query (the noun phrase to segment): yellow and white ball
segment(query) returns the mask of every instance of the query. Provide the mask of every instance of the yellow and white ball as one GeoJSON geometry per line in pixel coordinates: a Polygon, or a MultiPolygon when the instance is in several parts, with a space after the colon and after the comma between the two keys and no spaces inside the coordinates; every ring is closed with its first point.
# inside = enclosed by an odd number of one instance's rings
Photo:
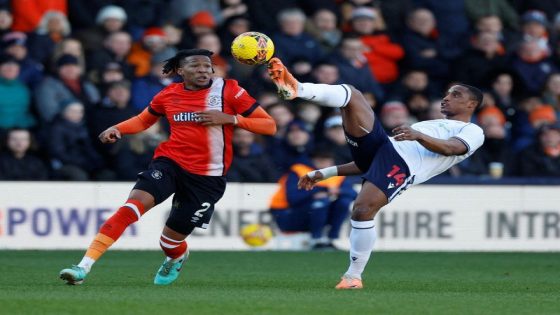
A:
{"type": "Polygon", "coordinates": [[[240,235],[246,244],[252,247],[258,247],[266,245],[270,240],[273,236],[272,229],[268,225],[258,224],[250,224],[242,227],[240,231],[240,235]]]}
{"type": "Polygon", "coordinates": [[[274,53],[274,45],[271,39],[265,34],[257,32],[245,32],[236,37],[232,42],[231,51],[232,54],[235,59],[242,64],[253,65],[263,64],[269,61],[272,57],[274,53]]]}

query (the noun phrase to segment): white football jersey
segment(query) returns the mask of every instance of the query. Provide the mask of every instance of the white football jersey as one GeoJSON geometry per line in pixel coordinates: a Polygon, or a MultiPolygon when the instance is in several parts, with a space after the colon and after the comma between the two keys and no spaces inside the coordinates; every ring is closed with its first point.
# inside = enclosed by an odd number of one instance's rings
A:
{"type": "Polygon", "coordinates": [[[444,119],[439,119],[417,122],[410,127],[422,133],[435,138],[446,140],[452,138],[456,138],[464,143],[468,150],[464,155],[456,156],[446,156],[430,151],[416,141],[395,141],[392,136],[390,139],[395,149],[408,165],[412,177],[415,176],[413,184],[419,184],[443,172],[472,155],[484,142],[484,135],[482,129],[478,126],[472,123],[466,123],[461,121],[444,119]]]}

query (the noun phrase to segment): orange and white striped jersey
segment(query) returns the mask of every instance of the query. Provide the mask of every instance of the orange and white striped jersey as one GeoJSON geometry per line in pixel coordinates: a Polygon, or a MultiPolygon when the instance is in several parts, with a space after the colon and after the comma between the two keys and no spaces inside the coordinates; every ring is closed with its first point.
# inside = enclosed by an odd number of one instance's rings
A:
{"type": "Polygon", "coordinates": [[[149,106],[149,112],[155,115],[166,116],[171,128],[171,134],[169,140],[160,144],[154,153],[154,158],[162,156],[170,158],[187,171],[194,174],[212,176],[221,176],[225,175],[232,161],[232,143],[231,143],[234,125],[205,126],[198,124],[196,112],[210,110],[217,110],[232,115],[240,114],[245,117],[249,115],[258,107],[258,103],[234,80],[214,78],[210,86],[205,89],[194,91],[185,89],[183,83],[173,83],[162,90],[154,97],[149,106]]]}

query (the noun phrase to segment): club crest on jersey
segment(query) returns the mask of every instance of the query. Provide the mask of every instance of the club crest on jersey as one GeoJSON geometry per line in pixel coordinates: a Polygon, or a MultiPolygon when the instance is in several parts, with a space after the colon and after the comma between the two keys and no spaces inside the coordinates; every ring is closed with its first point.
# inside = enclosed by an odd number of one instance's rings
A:
{"type": "Polygon", "coordinates": [[[173,121],[178,122],[194,122],[198,121],[199,118],[197,114],[192,112],[183,112],[179,113],[173,114],[173,121]]]}
{"type": "Polygon", "coordinates": [[[157,170],[153,170],[151,174],[151,176],[155,179],[161,179],[163,175],[161,171],[157,170]]]}
{"type": "Polygon", "coordinates": [[[209,107],[221,107],[221,97],[216,95],[210,95],[209,97],[208,95],[207,103],[209,107]]]}

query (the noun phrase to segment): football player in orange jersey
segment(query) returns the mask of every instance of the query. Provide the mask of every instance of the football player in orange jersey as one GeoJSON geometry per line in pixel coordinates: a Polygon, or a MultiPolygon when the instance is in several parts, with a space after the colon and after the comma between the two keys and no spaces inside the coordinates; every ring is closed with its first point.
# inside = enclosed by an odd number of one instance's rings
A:
{"type": "Polygon", "coordinates": [[[172,131],[169,140],[159,145],[147,170],[139,173],[138,179],[127,200],[101,227],[79,264],[61,271],[59,276],[69,284],[81,284],[93,265],[122,234],[129,225],[139,220],[142,215],[174,194],[171,212],[160,237],[160,244],[167,257],[153,279],[155,284],[166,285],[176,280],[184,262],[188,257],[188,247],[185,239],[196,228],[207,228],[216,203],[223,195],[226,184],[225,175],[232,161],[232,133],[236,126],[259,134],[272,135],[277,131],[273,120],[259,105],[236,81],[211,76],[214,72],[210,57],[214,53],[203,49],[182,50],[164,64],[163,73],[170,75],[180,75],[184,82],[170,84],[155,96],[148,107],[140,114],[107,129],[98,136],[102,143],[114,143],[124,135],[137,133],[147,129],[163,115],[169,122],[172,131]]]}

